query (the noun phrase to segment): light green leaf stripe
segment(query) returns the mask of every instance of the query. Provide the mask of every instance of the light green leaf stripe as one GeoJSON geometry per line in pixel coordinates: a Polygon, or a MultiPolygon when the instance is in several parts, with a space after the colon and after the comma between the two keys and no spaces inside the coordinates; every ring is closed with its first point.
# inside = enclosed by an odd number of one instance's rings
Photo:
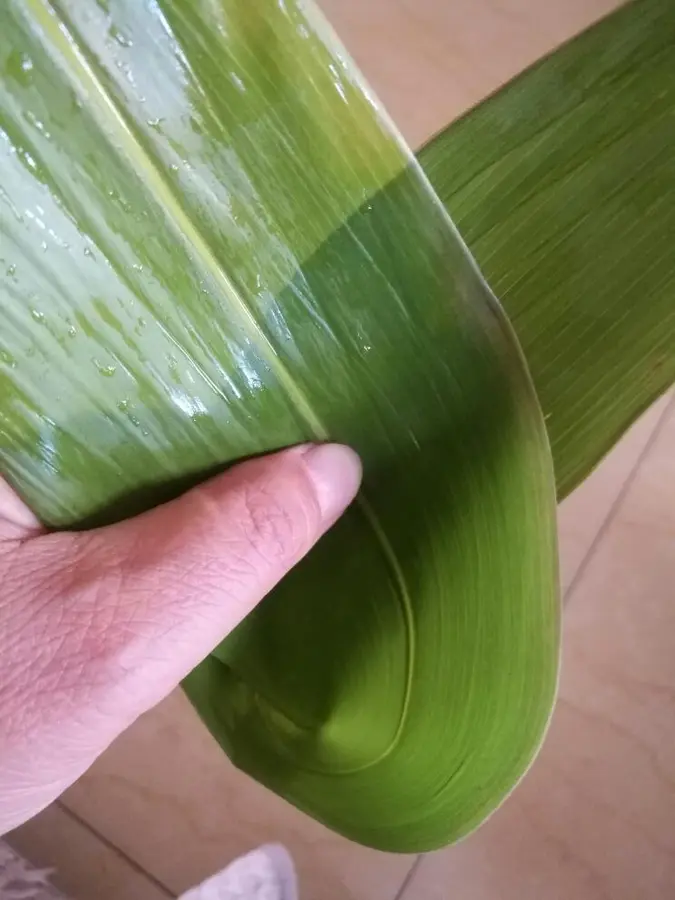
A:
{"type": "Polygon", "coordinates": [[[0,17],[0,466],[46,521],[59,528],[110,521],[156,503],[238,458],[324,435],[357,447],[366,469],[363,496],[307,559],[186,682],[191,699],[234,762],[312,815],[355,840],[393,850],[429,849],[463,835],[496,807],[526,769],[543,736],[556,686],[559,638],[553,470],[541,411],[512,331],[425,177],[314,9],[289,0],[8,0],[0,17]]]}
{"type": "Polygon", "coordinates": [[[505,309],[521,343],[546,418],[560,499],[578,485],[646,406],[675,381],[675,99],[675,4],[670,0],[635,0],[551,55],[435,137],[417,156],[505,309]]]}

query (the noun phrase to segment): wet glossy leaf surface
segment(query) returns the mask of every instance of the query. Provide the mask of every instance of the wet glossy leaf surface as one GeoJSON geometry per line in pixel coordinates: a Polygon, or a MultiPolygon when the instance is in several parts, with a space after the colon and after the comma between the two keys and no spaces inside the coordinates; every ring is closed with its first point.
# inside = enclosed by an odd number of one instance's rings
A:
{"type": "Polygon", "coordinates": [[[309,813],[356,840],[389,849],[414,850],[438,846],[464,834],[497,805],[527,766],[541,738],[555,690],[558,644],[553,477],[541,413],[512,333],[420,170],[313,9],[269,0],[108,0],[11,0],[2,13],[0,123],[0,457],[3,470],[48,523],[61,527],[109,521],[146,507],[239,458],[311,438],[346,441],[358,449],[366,467],[363,494],[338,526],[186,684],[191,699],[235,762],[309,813]]]}

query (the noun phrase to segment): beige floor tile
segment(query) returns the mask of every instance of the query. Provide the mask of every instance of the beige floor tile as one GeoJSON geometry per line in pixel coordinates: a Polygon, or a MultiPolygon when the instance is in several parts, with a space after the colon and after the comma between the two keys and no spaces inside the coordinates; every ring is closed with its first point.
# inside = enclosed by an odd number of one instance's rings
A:
{"type": "Polygon", "coordinates": [[[460,845],[425,858],[407,889],[404,900],[443,900],[455,896],[470,900],[669,900],[675,894],[675,413],[672,408],[582,579],[566,614],[563,674],[559,704],[542,755],[515,794],[485,826],[460,845]]]}
{"type": "Polygon", "coordinates": [[[548,52],[618,6],[618,0],[494,0],[318,0],[334,27],[411,145],[417,147],[438,130],[548,52]]]}
{"type": "Polygon", "coordinates": [[[158,708],[138,721],[65,796],[65,803],[144,868],[177,893],[219,869],[237,855],[267,840],[284,842],[297,861],[305,898],[321,900],[392,900],[413,863],[410,857],[388,855],[362,848],[328,831],[234,769],[198,720],[183,695],[176,693],[158,708]]]}
{"type": "Polygon", "coordinates": [[[53,883],[74,900],[164,900],[172,894],[161,889],[139,872],[127,861],[64,811],[53,805],[29,822],[7,835],[8,842],[36,867],[57,869],[53,883]]]}
{"type": "Polygon", "coordinates": [[[621,492],[626,481],[637,464],[672,396],[670,391],[648,410],[613,449],[592,474],[560,505],[558,515],[561,574],[563,592],[568,590],[621,492]]]}

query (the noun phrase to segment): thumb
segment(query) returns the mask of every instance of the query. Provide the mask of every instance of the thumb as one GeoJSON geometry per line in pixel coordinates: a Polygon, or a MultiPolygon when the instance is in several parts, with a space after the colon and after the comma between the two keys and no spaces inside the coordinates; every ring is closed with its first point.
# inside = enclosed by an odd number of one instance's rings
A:
{"type": "Polygon", "coordinates": [[[359,459],[350,449],[336,445],[302,446],[240,465],[172,502],[127,522],[94,531],[72,534],[45,534],[22,503],[0,479],[0,716],[0,834],[39,810],[71,784],[130,722],[169,693],[185,675],[216,646],[307,551],[344,510],[357,491],[361,473],[359,459]]]}
{"type": "Polygon", "coordinates": [[[339,516],[357,493],[362,470],[357,455],[345,446],[326,444],[301,446],[243,463],[175,500],[133,520],[93,532],[68,536],[76,545],[67,556],[73,561],[78,597],[78,619],[90,622],[88,644],[93,641],[96,659],[106,658],[121,678],[109,680],[120,687],[123,706],[133,697],[132,707],[123,711],[133,717],[168,694],[253,608],[302,557],[339,516]]]}

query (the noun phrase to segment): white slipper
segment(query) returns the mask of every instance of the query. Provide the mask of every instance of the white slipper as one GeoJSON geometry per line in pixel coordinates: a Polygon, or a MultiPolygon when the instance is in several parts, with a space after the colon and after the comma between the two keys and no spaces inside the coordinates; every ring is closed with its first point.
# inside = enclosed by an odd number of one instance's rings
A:
{"type": "Polygon", "coordinates": [[[65,900],[65,896],[50,884],[51,869],[37,869],[32,866],[4,842],[0,840],[0,900],[65,900]]]}
{"type": "Polygon", "coordinates": [[[274,844],[262,846],[235,860],[226,868],[181,896],[178,900],[298,900],[296,872],[291,858],[284,846],[274,844]]]}

